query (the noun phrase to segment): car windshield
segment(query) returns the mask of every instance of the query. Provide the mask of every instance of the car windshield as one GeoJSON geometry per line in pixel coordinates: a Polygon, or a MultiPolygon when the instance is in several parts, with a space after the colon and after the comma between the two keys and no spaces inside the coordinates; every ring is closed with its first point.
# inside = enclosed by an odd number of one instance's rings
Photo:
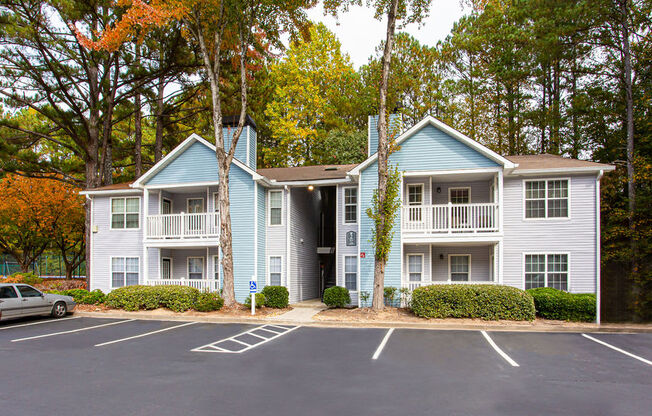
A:
{"type": "Polygon", "coordinates": [[[18,298],[16,297],[18,297],[16,292],[14,288],[10,286],[5,286],[7,287],[0,287],[0,299],[18,298]]]}
{"type": "Polygon", "coordinates": [[[17,286],[19,291],[20,291],[21,296],[25,298],[32,297],[40,297],[42,293],[32,287],[22,285],[24,286],[17,286]]]}

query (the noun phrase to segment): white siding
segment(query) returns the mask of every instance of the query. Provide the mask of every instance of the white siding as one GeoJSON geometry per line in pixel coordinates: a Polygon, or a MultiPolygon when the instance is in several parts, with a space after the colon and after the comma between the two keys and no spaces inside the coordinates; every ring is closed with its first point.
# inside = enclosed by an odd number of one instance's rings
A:
{"type": "MultiPolygon", "coordinates": [[[[336,201],[337,212],[336,219],[337,223],[336,254],[336,280],[338,286],[345,287],[344,274],[344,256],[358,256],[358,247],[359,241],[358,224],[344,224],[344,188],[352,186],[357,187],[356,183],[351,185],[338,185],[336,201]],[[350,231],[356,232],[356,246],[346,246],[346,234],[350,231]]],[[[350,294],[352,304],[358,305],[358,291],[351,291],[350,294]]],[[[358,190],[358,218],[362,215],[367,215],[360,213],[360,196],[358,190]]]]}
{"type": "Polygon", "coordinates": [[[290,302],[296,302],[319,297],[319,258],[317,252],[317,247],[319,204],[318,191],[309,191],[305,188],[293,188],[291,192],[290,207],[290,243],[291,257],[290,302]]]}
{"type": "MultiPolygon", "coordinates": [[[[579,293],[594,293],[596,288],[595,282],[596,244],[596,209],[595,205],[596,177],[587,175],[570,177],[570,219],[523,220],[524,203],[522,178],[504,178],[504,283],[524,289],[523,256],[524,252],[537,253],[570,253],[569,291],[579,293]]],[[[556,178],[553,176],[545,176],[544,178],[556,178]]]]}

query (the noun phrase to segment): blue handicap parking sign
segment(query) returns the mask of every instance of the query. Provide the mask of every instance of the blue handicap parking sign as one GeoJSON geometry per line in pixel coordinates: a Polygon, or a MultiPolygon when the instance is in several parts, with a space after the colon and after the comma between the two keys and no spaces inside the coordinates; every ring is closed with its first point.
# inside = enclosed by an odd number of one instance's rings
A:
{"type": "Polygon", "coordinates": [[[250,293],[256,293],[257,291],[257,282],[252,280],[252,281],[249,282],[250,293]]]}

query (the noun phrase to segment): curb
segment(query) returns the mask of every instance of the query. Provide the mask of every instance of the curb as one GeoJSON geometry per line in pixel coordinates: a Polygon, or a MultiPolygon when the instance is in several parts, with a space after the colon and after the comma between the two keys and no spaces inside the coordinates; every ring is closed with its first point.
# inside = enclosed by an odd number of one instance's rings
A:
{"type": "Polygon", "coordinates": [[[75,316],[95,318],[128,319],[192,322],[235,324],[266,324],[291,325],[309,327],[336,328],[393,328],[429,330],[468,331],[519,332],[554,333],[652,333],[652,326],[644,328],[624,325],[614,325],[585,327],[577,326],[555,327],[542,327],[511,325],[502,326],[467,324],[423,323],[409,323],[397,321],[360,322],[346,321],[319,321],[315,320],[308,322],[274,319],[268,319],[236,317],[196,316],[180,316],[172,315],[166,316],[151,314],[114,313],[96,312],[74,312],[75,316]]]}

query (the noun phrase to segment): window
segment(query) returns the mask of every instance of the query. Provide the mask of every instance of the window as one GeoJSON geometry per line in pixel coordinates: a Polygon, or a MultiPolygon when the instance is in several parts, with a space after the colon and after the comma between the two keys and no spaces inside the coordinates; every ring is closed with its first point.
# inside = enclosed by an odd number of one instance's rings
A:
{"type": "Polygon", "coordinates": [[[161,278],[164,279],[171,279],[172,262],[171,258],[162,258],[161,261],[162,261],[161,268],[161,278]]]}
{"type": "Polygon", "coordinates": [[[414,282],[418,282],[422,281],[423,267],[423,255],[408,255],[408,269],[409,281],[414,282]]]}
{"type": "Polygon", "coordinates": [[[468,255],[449,255],[449,279],[452,281],[470,281],[471,255],[468,255]]]}
{"type": "Polygon", "coordinates": [[[282,261],[280,256],[274,256],[269,258],[269,284],[273,286],[281,286],[282,284],[281,280],[282,268],[282,261]]]}
{"type": "Polygon", "coordinates": [[[43,294],[41,292],[30,286],[22,285],[18,286],[16,286],[22,297],[25,298],[39,297],[43,294]]]}
{"type": "Polygon", "coordinates": [[[420,222],[422,219],[422,209],[421,207],[423,203],[423,184],[408,184],[408,199],[409,213],[408,217],[410,221],[420,222]]]}
{"type": "Polygon", "coordinates": [[[345,217],[344,222],[347,224],[353,224],[357,223],[357,188],[349,187],[344,189],[344,205],[345,217]]]}
{"type": "Polygon", "coordinates": [[[171,214],[172,212],[172,203],[171,199],[163,198],[161,204],[161,214],[164,215],[171,214]]]}
{"type": "Polygon", "coordinates": [[[269,191],[269,225],[282,225],[282,200],[283,198],[282,191],[269,191]]]}
{"type": "Polygon", "coordinates": [[[357,256],[344,256],[344,268],[345,286],[347,290],[353,291],[357,291],[357,256]]]}
{"type": "Polygon", "coordinates": [[[470,203],[470,198],[471,188],[467,187],[463,188],[449,188],[449,201],[453,204],[466,204],[470,203]]]}
{"type": "Polygon", "coordinates": [[[219,281],[219,270],[220,266],[219,261],[219,256],[215,255],[214,257],[213,255],[214,273],[214,279],[217,281],[219,281]]]}
{"type": "Polygon", "coordinates": [[[191,198],[187,199],[187,212],[190,213],[203,213],[204,211],[204,202],[203,198],[191,198]]]}
{"type": "Polygon", "coordinates": [[[111,229],[139,229],[139,220],[140,198],[136,197],[130,198],[111,198],[111,229]]]}
{"type": "Polygon", "coordinates": [[[219,193],[215,192],[213,195],[213,211],[216,213],[220,212],[219,211],[219,193]]]}
{"type": "Polygon", "coordinates": [[[10,286],[6,286],[4,287],[0,287],[0,299],[7,299],[16,298],[18,297],[16,292],[14,288],[10,286]]]}
{"type": "Polygon", "coordinates": [[[562,179],[560,180],[549,180],[525,181],[525,218],[533,219],[540,218],[569,218],[569,183],[568,179],[562,179]]]}
{"type": "Polygon", "coordinates": [[[203,276],[204,266],[204,257],[188,257],[187,269],[188,273],[188,279],[203,279],[204,275],[203,276]]]}
{"type": "Polygon", "coordinates": [[[139,282],[139,259],[136,257],[114,257],[111,259],[112,281],[112,287],[120,287],[132,285],[137,285],[139,282]]]}
{"type": "Polygon", "coordinates": [[[525,257],[525,289],[544,287],[549,287],[565,291],[568,290],[568,254],[527,254],[525,257]]]}

